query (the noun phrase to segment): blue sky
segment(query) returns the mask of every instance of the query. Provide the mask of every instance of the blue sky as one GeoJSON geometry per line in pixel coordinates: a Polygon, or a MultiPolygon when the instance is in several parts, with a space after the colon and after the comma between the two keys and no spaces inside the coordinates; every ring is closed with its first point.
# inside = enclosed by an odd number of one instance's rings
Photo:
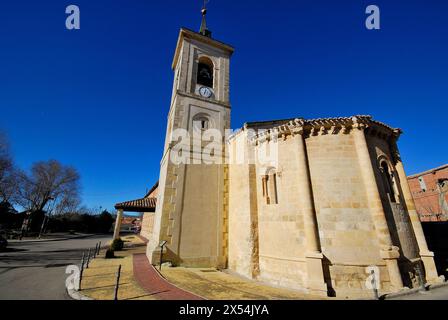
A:
{"type": "MultiPolygon", "coordinates": [[[[84,204],[94,207],[112,208],[114,203],[139,197],[157,180],[172,86],[173,75],[170,68],[180,26],[199,29],[201,1],[197,0],[93,0],[18,0],[2,3],[0,15],[0,129],[8,134],[17,165],[27,170],[35,161],[53,159],[75,166],[81,172],[84,204]],[[65,30],[65,7],[71,4],[79,5],[81,12],[81,31],[65,30]]],[[[399,144],[408,174],[416,173],[448,162],[448,150],[446,140],[448,108],[448,25],[446,21],[448,2],[435,0],[380,1],[340,0],[275,1],[261,0],[230,1],[212,0],[209,5],[208,24],[215,38],[233,45],[236,49],[231,66],[232,127],[237,128],[247,121],[253,121],[297,117],[312,118],[366,114],[405,131],[399,144]],[[381,10],[381,31],[369,31],[364,27],[365,9],[370,4],[377,4],[381,10]]]]}

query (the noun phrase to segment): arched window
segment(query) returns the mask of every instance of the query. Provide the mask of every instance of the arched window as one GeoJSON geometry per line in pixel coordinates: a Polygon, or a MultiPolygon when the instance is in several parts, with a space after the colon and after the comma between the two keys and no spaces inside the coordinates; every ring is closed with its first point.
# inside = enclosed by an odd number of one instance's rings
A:
{"type": "Polygon", "coordinates": [[[275,170],[270,169],[266,174],[262,176],[262,187],[263,197],[268,205],[273,204],[278,204],[277,178],[277,175],[275,171],[275,170]]]}
{"type": "Polygon", "coordinates": [[[212,61],[209,59],[204,57],[199,60],[198,64],[197,77],[197,84],[213,88],[213,78],[214,70],[212,61]]]}
{"type": "Polygon", "coordinates": [[[382,161],[380,165],[383,179],[383,182],[386,192],[389,196],[391,202],[395,203],[396,199],[394,187],[394,183],[390,172],[389,167],[386,161],[382,161]]]}
{"type": "Polygon", "coordinates": [[[202,114],[197,114],[193,119],[193,126],[194,130],[199,130],[197,131],[206,130],[210,128],[209,118],[206,115],[202,114]]]}

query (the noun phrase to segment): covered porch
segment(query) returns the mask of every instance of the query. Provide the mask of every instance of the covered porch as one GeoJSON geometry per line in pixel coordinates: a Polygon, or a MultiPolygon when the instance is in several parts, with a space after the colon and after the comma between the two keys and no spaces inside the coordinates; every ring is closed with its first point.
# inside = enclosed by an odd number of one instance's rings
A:
{"type": "Polygon", "coordinates": [[[146,197],[139,199],[118,203],[114,206],[117,211],[117,215],[115,223],[114,232],[113,238],[114,240],[119,238],[125,212],[134,213],[140,213],[141,221],[141,226],[140,233],[143,237],[148,239],[149,236],[152,232],[153,223],[154,219],[154,215],[156,208],[156,198],[151,196],[146,196],[146,197]]]}

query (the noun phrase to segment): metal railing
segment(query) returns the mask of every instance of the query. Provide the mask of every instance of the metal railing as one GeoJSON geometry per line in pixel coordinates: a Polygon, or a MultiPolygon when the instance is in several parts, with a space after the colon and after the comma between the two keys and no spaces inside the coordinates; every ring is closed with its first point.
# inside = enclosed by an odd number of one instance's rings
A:
{"type": "MultiPolygon", "coordinates": [[[[98,243],[96,243],[95,248],[89,248],[87,252],[83,252],[81,261],[79,277],[78,290],[76,291],[82,291],[82,282],[84,271],[84,270],[89,268],[89,265],[92,259],[94,259],[100,254],[101,248],[101,241],[98,243]]],[[[118,300],[118,296],[119,290],[122,265],[119,265],[117,271],[115,275],[114,300],[116,301],[118,300]]]]}

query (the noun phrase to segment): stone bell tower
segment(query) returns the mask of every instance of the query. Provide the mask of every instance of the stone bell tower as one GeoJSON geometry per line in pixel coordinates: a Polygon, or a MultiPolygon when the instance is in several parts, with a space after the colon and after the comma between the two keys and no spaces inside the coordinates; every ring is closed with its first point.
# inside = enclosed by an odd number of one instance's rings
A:
{"type": "MultiPolygon", "coordinates": [[[[147,255],[151,263],[158,264],[160,252],[159,244],[162,240],[167,242],[163,256],[165,261],[169,261],[178,265],[197,267],[225,267],[227,262],[226,220],[227,216],[227,170],[223,162],[210,164],[204,163],[202,149],[214,139],[207,139],[210,129],[221,136],[220,141],[224,145],[225,130],[230,128],[229,74],[230,59],[234,48],[212,38],[211,33],[206,24],[206,7],[202,11],[202,23],[199,33],[184,28],[180,30],[172,67],[174,74],[173,90],[167,126],[165,146],[160,168],[159,187],[155,217],[153,235],[148,244],[147,255]],[[187,151],[189,161],[181,163],[172,161],[172,155],[178,153],[179,145],[183,145],[187,151]],[[189,140],[180,140],[179,135],[184,132],[188,132],[189,140]]],[[[212,151],[213,158],[224,158],[223,148],[212,151]]]]}

